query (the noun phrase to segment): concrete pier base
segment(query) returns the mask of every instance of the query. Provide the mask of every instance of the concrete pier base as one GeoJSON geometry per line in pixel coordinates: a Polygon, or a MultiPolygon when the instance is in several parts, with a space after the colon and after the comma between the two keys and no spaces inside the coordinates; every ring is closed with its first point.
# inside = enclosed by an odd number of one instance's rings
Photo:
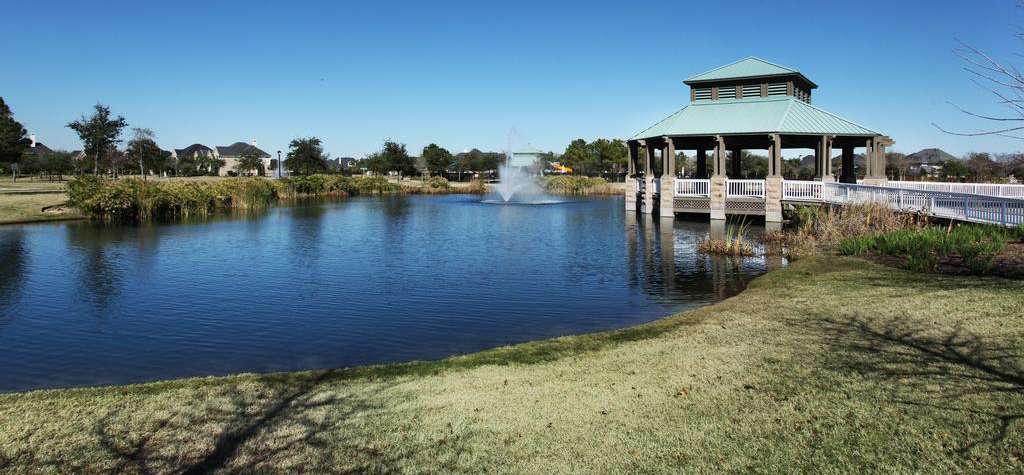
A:
{"type": "Polygon", "coordinates": [[[674,205],[675,177],[666,175],[661,177],[661,188],[659,208],[659,215],[664,218],[674,218],[674,205]]]}

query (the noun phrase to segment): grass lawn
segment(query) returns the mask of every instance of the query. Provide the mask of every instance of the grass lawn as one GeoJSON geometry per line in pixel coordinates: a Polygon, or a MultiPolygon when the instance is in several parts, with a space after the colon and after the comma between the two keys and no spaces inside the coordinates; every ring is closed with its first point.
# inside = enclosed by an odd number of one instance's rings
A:
{"type": "Polygon", "coordinates": [[[60,191],[54,192],[23,194],[0,193],[0,224],[24,222],[47,221],[78,218],[82,216],[76,210],[63,207],[45,211],[41,211],[44,207],[63,204],[67,201],[66,195],[60,191]]]}
{"type": "Polygon", "coordinates": [[[1003,473],[1024,471],[1024,282],[1003,279],[916,274],[853,258],[811,257],[757,279],[745,293],[716,305],[625,330],[534,342],[444,360],[333,371],[190,379],[131,386],[44,391],[0,396],[0,473],[531,473],[1003,473]]]}

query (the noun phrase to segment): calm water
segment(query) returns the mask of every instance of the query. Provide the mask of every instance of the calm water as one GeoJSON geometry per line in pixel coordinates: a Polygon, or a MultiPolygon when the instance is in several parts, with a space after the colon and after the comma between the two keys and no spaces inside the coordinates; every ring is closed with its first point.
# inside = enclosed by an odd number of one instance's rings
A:
{"type": "Polygon", "coordinates": [[[705,258],[695,253],[695,240],[709,232],[704,222],[668,221],[624,212],[622,198],[594,198],[543,206],[482,204],[478,197],[454,195],[363,198],[274,208],[252,216],[224,216],[197,222],[108,227],[84,222],[0,227],[0,391],[146,381],[187,376],[336,367],[435,358],[535,339],[618,328],[652,320],[684,308],[708,304],[737,293],[754,277],[782,262],[705,258]]]}

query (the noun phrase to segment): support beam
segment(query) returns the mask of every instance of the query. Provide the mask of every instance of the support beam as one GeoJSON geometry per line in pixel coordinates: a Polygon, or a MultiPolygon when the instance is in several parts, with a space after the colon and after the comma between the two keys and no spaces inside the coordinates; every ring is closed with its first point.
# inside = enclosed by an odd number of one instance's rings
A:
{"type": "Polygon", "coordinates": [[[646,140],[645,144],[646,148],[646,153],[644,171],[644,191],[642,207],[643,214],[649,214],[653,213],[655,204],[654,191],[654,176],[652,168],[652,164],[657,148],[653,140],[646,140]]]}
{"type": "Polygon", "coordinates": [[[772,144],[769,150],[769,168],[768,175],[780,177],[782,176],[782,147],[780,134],[771,134],[770,136],[772,144]]]}
{"type": "Polygon", "coordinates": [[[829,135],[822,135],[819,140],[815,150],[815,180],[828,182],[835,181],[832,171],[831,166],[832,144],[833,136],[829,135]]]}
{"type": "Polygon", "coordinates": [[[710,179],[710,217],[712,222],[725,219],[726,188],[727,186],[725,155],[726,157],[726,149],[725,142],[722,136],[715,136],[715,145],[713,161],[714,163],[713,175],[710,179]]]}
{"type": "Polygon", "coordinates": [[[635,212],[637,208],[637,183],[636,164],[638,152],[638,143],[634,141],[627,142],[628,156],[628,169],[626,179],[626,187],[624,191],[625,199],[625,210],[628,212],[635,212]]]}
{"type": "Polygon", "coordinates": [[[842,148],[842,157],[841,161],[842,171],[840,177],[840,181],[843,183],[856,184],[855,162],[854,147],[850,145],[847,145],[842,148]]]}
{"type": "Polygon", "coordinates": [[[707,151],[704,149],[697,149],[696,154],[696,166],[695,177],[701,179],[707,179],[709,176],[707,169],[707,151]]]}
{"type": "Polygon", "coordinates": [[[675,169],[675,145],[672,138],[667,136],[662,139],[664,139],[662,175],[660,179],[661,190],[659,206],[659,215],[664,218],[674,218],[674,212],[675,169]]]}
{"type": "Polygon", "coordinates": [[[734,148],[731,152],[731,170],[729,174],[729,178],[739,179],[742,178],[741,173],[741,165],[742,149],[738,148],[734,148]]]}

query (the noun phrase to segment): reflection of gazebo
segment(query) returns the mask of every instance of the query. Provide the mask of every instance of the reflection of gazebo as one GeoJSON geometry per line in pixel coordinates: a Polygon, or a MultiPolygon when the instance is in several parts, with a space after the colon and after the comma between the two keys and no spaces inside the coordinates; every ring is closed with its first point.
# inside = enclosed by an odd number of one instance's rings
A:
{"type": "Polygon", "coordinates": [[[513,167],[532,168],[537,161],[541,158],[543,152],[529,146],[525,146],[515,151],[511,152],[511,156],[507,157],[507,165],[513,167]]]}
{"type": "Polygon", "coordinates": [[[626,193],[628,209],[636,209],[637,199],[641,199],[643,212],[651,213],[656,205],[655,192],[661,190],[657,204],[662,216],[673,216],[675,212],[707,212],[714,219],[724,219],[726,213],[763,214],[767,221],[780,221],[782,200],[782,148],[807,148],[815,150],[815,181],[835,181],[831,167],[832,148],[842,149],[841,182],[856,183],[854,156],[856,147],[864,147],[866,160],[865,184],[882,184],[885,180],[885,147],[894,142],[887,137],[812,105],[810,92],[818,86],[796,70],[751,57],[693,76],[683,82],[691,87],[689,105],[628,140],[630,181],[642,180],[643,186],[630,187],[626,193]],[[705,200],[697,192],[683,200],[679,200],[673,159],[677,150],[694,150],[697,163],[695,180],[684,180],[686,186],[706,187],[705,200]],[[763,180],[742,180],[741,151],[750,149],[767,150],[769,159],[768,176],[763,180]],[[638,147],[646,148],[643,163],[638,163],[638,147]],[[707,163],[707,151],[712,151],[710,168],[707,163]],[[659,187],[654,183],[660,175],[659,187]]]}

